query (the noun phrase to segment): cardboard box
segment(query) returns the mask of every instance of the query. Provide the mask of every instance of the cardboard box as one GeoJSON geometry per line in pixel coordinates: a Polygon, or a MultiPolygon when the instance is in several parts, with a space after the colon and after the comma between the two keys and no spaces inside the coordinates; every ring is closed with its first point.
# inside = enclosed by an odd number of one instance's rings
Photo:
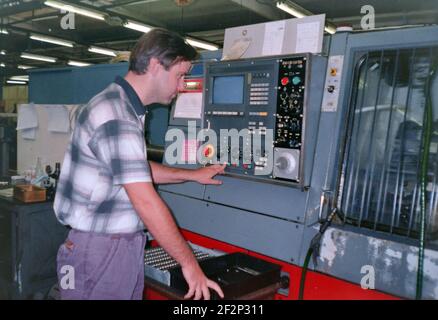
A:
{"type": "Polygon", "coordinates": [[[13,193],[13,197],[18,200],[26,203],[41,202],[46,200],[46,189],[42,188],[32,185],[15,185],[14,188],[13,193]]]}

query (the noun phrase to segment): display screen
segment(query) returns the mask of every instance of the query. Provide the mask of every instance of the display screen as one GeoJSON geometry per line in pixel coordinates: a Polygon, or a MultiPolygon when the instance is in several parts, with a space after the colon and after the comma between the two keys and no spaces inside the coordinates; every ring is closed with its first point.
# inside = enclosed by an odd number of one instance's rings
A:
{"type": "Polygon", "coordinates": [[[236,76],[220,76],[214,77],[213,82],[213,99],[212,103],[221,105],[224,104],[243,104],[244,98],[244,75],[238,75],[236,76]]]}

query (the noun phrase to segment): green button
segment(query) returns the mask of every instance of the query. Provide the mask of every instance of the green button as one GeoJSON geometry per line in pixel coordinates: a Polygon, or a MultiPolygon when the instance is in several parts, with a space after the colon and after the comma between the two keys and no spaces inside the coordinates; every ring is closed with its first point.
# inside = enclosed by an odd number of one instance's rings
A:
{"type": "Polygon", "coordinates": [[[300,77],[296,76],[295,75],[292,79],[292,83],[295,85],[299,85],[297,84],[301,83],[301,81],[300,77]]]}

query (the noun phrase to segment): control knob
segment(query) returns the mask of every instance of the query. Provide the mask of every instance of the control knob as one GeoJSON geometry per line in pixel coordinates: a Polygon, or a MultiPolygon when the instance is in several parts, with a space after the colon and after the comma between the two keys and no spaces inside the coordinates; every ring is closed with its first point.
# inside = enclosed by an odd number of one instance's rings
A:
{"type": "Polygon", "coordinates": [[[276,162],[275,165],[278,169],[285,173],[289,174],[293,172],[296,168],[297,164],[297,161],[293,155],[289,153],[284,152],[278,157],[276,162]]]}

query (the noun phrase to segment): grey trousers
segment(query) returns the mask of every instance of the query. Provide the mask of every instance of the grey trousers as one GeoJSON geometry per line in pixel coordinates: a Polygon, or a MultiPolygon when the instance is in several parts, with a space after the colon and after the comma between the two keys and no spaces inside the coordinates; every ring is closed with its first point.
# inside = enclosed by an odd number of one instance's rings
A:
{"type": "Polygon", "coordinates": [[[103,234],[79,231],[72,229],[69,233],[66,242],[59,247],[57,258],[57,265],[58,283],[62,300],[141,300],[143,295],[144,281],[144,250],[146,242],[146,236],[142,231],[130,234],[103,234]]]}

